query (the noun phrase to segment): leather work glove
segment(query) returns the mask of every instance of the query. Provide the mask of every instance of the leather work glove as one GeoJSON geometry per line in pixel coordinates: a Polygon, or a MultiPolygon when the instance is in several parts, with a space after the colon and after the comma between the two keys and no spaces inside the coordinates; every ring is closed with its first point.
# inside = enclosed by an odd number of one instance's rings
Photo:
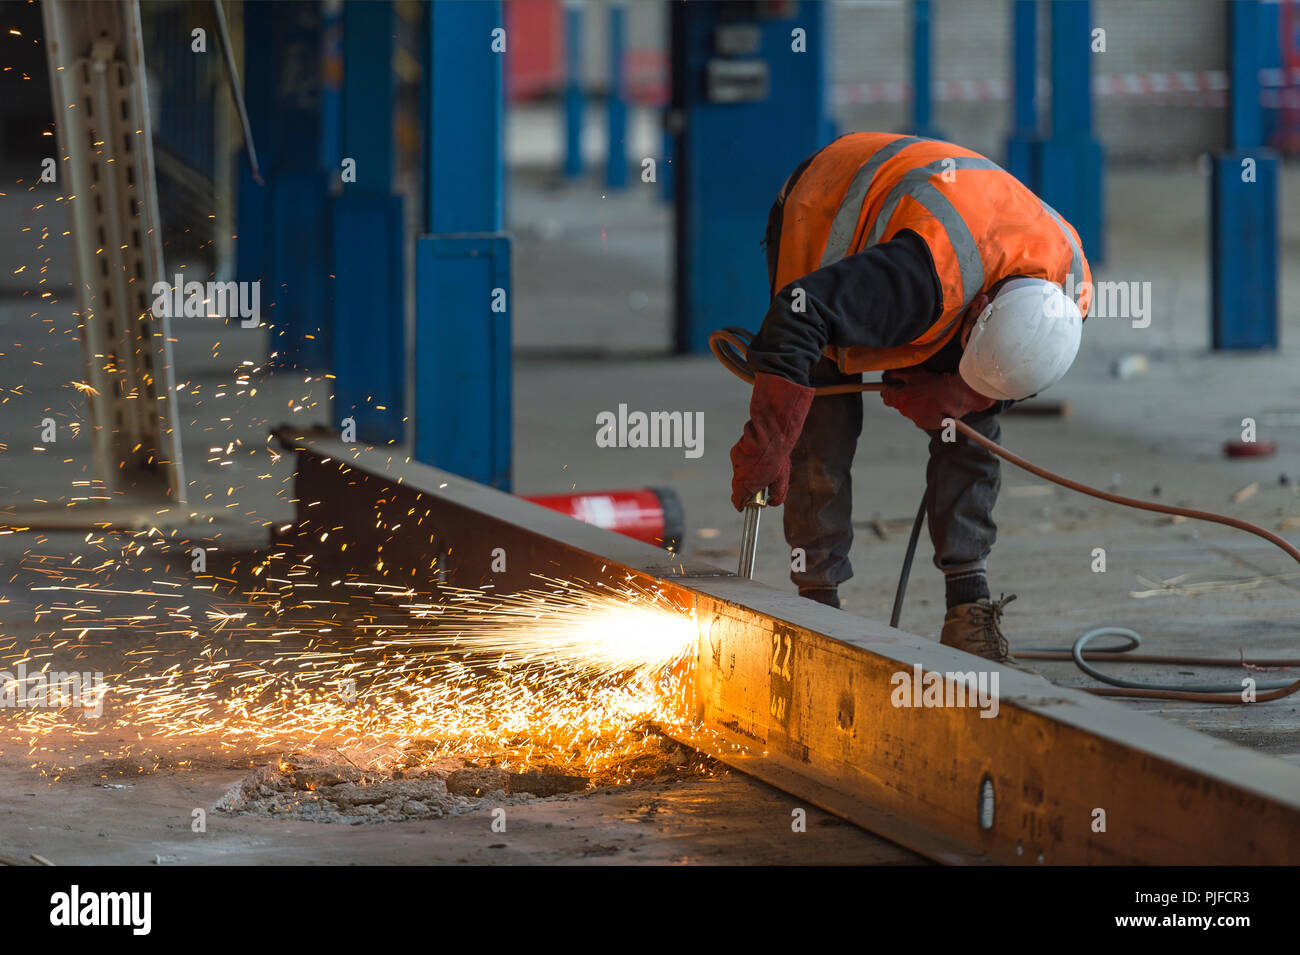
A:
{"type": "Polygon", "coordinates": [[[896,409],[920,428],[928,431],[940,429],[944,418],[960,419],[971,413],[988,409],[995,404],[995,399],[986,397],[971,389],[958,374],[940,374],[919,369],[891,370],[885,377],[886,386],[881,393],[885,404],[896,409]]]}
{"type": "Polygon", "coordinates": [[[791,453],[798,439],[815,394],[815,389],[769,373],[757,373],[750,404],[750,417],[737,444],[730,450],[733,467],[732,502],[738,512],[742,510],[746,501],[760,490],[769,489],[769,505],[782,505],[788,489],[791,453]]]}

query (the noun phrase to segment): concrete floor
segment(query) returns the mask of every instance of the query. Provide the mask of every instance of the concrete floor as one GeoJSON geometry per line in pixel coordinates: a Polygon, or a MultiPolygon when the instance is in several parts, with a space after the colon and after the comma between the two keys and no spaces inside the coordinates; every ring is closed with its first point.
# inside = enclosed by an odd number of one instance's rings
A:
{"type": "MultiPolygon", "coordinates": [[[[34,852],[61,863],[654,861],[903,863],[916,857],[810,810],[808,834],[790,835],[791,798],[736,774],[695,778],[522,806],[504,837],[473,816],[381,827],[325,826],[210,814],[207,835],[190,834],[191,809],[213,804],[257,754],[194,744],[54,738],[33,742],[3,731],[0,746],[0,855],[23,858],[34,852]],[[108,787],[125,745],[127,763],[166,748],[157,770],[108,787]],[[51,781],[40,768],[75,761],[89,770],[51,781]]],[[[522,494],[664,483],[678,490],[688,515],[687,553],[731,566],[740,522],[728,504],[729,451],[744,421],[748,393],[709,357],[668,358],[670,211],[645,186],[613,198],[594,185],[552,187],[539,175],[519,175],[509,203],[515,245],[515,482],[522,494]],[[624,403],[632,409],[702,411],[705,454],[694,460],[672,449],[600,449],[595,445],[596,415],[624,403]]],[[[1151,281],[1155,305],[1149,328],[1110,318],[1089,321],[1081,360],[1052,396],[1070,401],[1070,418],[1007,418],[1003,438],[1010,448],[1057,471],[1131,495],[1224,511],[1298,537],[1287,518],[1300,516],[1300,379],[1294,374],[1300,311],[1300,221],[1283,217],[1283,349],[1274,355],[1211,355],[1207,352],[1206,179],[1189,169],[1114,171],[1109,181],[1110,265],[1095,270],[1098,279],[1151,281]],[[1278,441],[1274,459],[1228,460],[1218,452],[1247,416],[1257,419],[1260,439],[1278,441]],[[1111,363],[1130,352],[1148,356],[1150,371],[1126,380],[1111,376],[1111,363]],[[1259,489],[1237,504],[1232,495],[1256,481],[1259,489]]],[[[1294,623],[1299,576],[1198,596],[1133,597],[1151,580],[1191,574],[1217,579],[1293,574],[1297,569],[1263,542],[1221,527],[1175,524],[1070,494],[1007,467],[997,514],[1002,536],[990,568],[993,589],[1019,594],[1005,621],[1014,646],[1064,646],[1085,629],[1108,623],[1140,630],[1150,651],[1300,656],[1294,623]],[[1107,550],[1107,572],[1091,572],[1095,547],[1107,550]]],[[[261,544],[268,528],[290,516],[291,462],[267,449],[268,426],[330,421],[328,382],[305,374],[234,374],[265,356],[265,333],[189,318],[176,326],[191,499],[207,516],[201,526],[150,542],[149,559],[181,560],[187,535],[236,552],[261,544]]],[[[20,185],[0,200],[0,218],[21,228],[0,239],[0,467],[0,506],[20,518],[37,502],[66,502],[90,473],[83,403],[72,382],[83,380],[69,301],[38,303],[39,291],[69,280],[56,203],[20,185]],[[60,422],[57,446],[42,446],[36,436],[47,414],[60,422]],[[40,226],[51,226],[50,248],[38,250],[40,226]],[[35,281],[48,254],[47,286],[35,281]]],[[[855,480],[856,576],[843,590],[848,611],[887,620],[906,531],[872,531],[874,521],[911,517],[921,493],[925,440],[910,424],[870,396],[855,480]]],[[[39,556],[89,562],[117,544],[86,532],[38,530],[0,534],[0,647],[32,635],[32,568],[39,556]]],[[[1286,700],[1252,707],[1214,708],[1192,704],[1136,704],[1186,725],[1300,764],[1300,712],[1286,700]]],[[[923,542],[901,625],[936,636],[942,619],[942,584],[923,542]]],[[[764,521],[757,577],[786,587],[786,552],[778,520],[764,521]]],[[[1044,674],[1070,686],[1087,683],[1069,664],[1042,664],[1044,674]]],[[[1189,671],[1115,666],[1144,678],[1189,679],[1189,671]]],[[[1286,170],[1283,208],[1300,200],[1300,170],[1286,170]]],[[[134,598],[123,596],[112,609],[125,613],[134,598]]]]}
{"type": "Polygon", "coordinates": [[[119,776],[117,761],[102,781],[96,764],[76,776],[49,783],[26,765],[21,753],[6,746],[0,761],[0,859],[26,860],[35,853],[59,865],[110,865],[587,864],[788,864],[909,865],[921,862],[916,856],[833,816],[808,807],[806,832],[791,831],[791,797],[735,774],[677,782],[610,788],[593,795],[553,797],[508,808],[505,832],[495,831],[489,812],[431,820],[357,826],[218,814],[209,810],[255,761],[246,755],[205,756],[191,746],[145,774],[119,776]],[[195,809],[207,810],[206,832],[192,831],[195,809]]]}

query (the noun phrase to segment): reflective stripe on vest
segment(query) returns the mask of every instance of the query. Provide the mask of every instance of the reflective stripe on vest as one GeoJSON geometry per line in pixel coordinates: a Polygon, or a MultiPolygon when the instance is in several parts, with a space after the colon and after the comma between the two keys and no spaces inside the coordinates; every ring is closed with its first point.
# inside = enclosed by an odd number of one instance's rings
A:
{"type": "Polygon", "coordinates": [[[908,171],[887,195],[865,243],[865,247],[873,246],[880,241],[902,198],[908,196],[927,210],[943,227],[958,262],[962,289],[961,306],[967,306],[984,286],[984,268],[979,248],[966,222],[939,189],[929,182],[931,176],[952,170],[1001,170],[997,164],[981,157],[946,157],[908,171]]]}
{"type": "MultiPolygon", "coordinates": [[[[979,248],[966,222],[944,194],[929,181],[934,175],[957,170],[1005,171],[997,164],[983,157],[956,156],[944,158],[906,172],[887,195],[863,245],[866,249],[879,243],[902,198],[906,196],[919,204],[943,227],[959,266],[962,293],[961,306],[967,306],[983,288],[985,281],[984,265],[979,248]]],[[[872,154],[856,173],[834,218],[820,264],[821,268],[839,260],[849,253],[865,198],[873,178],[881,166],[908,146],[925,140],[920,137],[902,137],[890,142],[872,154]]],[[[1063,219],[1051,206],[1040,200],[1043,209],[1057,225],[1070,247],[1074,297],[1077,301],[1082,292],[1084,279],[1081,250],[1063,219]]]]}
{"type": "Polygon", "coordinates": [[[858,169],[834,218],[819,268],[834,263],[847,255],[855,235],[862,204],[871,182],[881,165],[912,144],[923,141],[922,137],[905,136],[888,143],[871,155],[858,169]]]}

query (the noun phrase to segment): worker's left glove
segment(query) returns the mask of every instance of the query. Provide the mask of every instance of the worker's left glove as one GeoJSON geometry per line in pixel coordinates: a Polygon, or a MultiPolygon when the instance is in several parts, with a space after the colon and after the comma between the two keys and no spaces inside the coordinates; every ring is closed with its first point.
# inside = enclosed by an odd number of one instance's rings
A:
{"type": "Polygon", "coordinates": [[[882,398],[885,404],[894,408],[924,430],[939,430],[945,418],[960,419],[971,413],[988,409],[995,404],[995,400],[982,395],[970,388],[958,374],[934,373],[919,369],[892,370],[886,374],[882,398]]]}
{"type": "Polygon", "coordinates": [[[788,489],[791,453],[800,435],[815,393],[814,389],[773,374],[757,373],[750,404],[750,416],[741,438],[731,450],[733,468],[732,501],[738,511],[742,510],[746,501],[761,490],[769,490],[768,504],[775,506],[783,503],[788,489]]]}

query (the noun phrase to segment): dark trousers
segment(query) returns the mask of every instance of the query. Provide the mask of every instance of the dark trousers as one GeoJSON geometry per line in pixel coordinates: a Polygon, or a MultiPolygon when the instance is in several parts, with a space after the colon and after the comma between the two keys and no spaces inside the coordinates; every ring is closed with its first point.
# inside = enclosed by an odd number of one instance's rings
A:
{"type": "MultiPolygon", "coordinates": [[[[792,453],[789,491],[784,507],[784,531],[789,546],[804,549],[804,570],[792,570],[791,578],[799,589],[835,587],[853,576],[849,553],[853,537],[851,469],[863,421],[862,394],[819,396],[813,402],[801,436],[792,453]]],[[[956,432],[953,442],[944,442],[938,430],[928,431],[930,456],[926,472],[927,522],[938,568],[946,572],[982,568],[997,537],[992,514],[1000,486],[999,458],[956,432]]],[[[968,415],[961,420],[992,441],[1000,441],[999,404],[988,410],[968,415]]],[[[816,385],[862,380],[860,375],[845,376],[826,358],[815,367],[811,381],[816,385]]]]}

